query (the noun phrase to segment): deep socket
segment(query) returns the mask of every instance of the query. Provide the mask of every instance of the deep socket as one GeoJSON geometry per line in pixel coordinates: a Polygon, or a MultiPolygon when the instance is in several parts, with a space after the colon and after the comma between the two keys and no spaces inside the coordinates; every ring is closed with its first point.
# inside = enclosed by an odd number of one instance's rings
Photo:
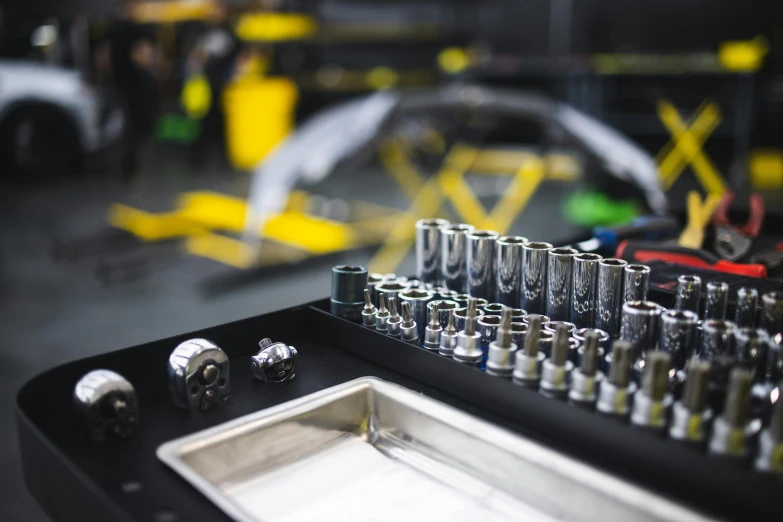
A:
{"type": "Polygon", "coordinates": [[[429,317],[427,305],[431,302],[435,300],[435,295],[432,291],[421,288],[411,288],[401,292],[397,295],[400,303],[404,302],[408,302],[410,307],[413,318],[416,322],[420,330],[419,334],[423,339],[424,333],[424,329],[429,321],[429,317]]]}
{"type": "Polygon", "coordinates": [[[620,339],[628,341],[634,346],[636,360],[640,359],[646,352],[655,349],[659,341],[661,308],[655,303],[650,301],[629,301],[624,304],[621,325],[620,339]]]}
{"type": "Polygon", "coordinates": [[[463,294],[467,292],[467,236],[474,231],[474,226],[467,224],[451,224],[440,229],[441,239],[441,284],[450,290],[463,294]]]}
{"type": "Polygon", "coordinates": [[[467,315],[465,321],[465,329],[458,333],[457,344],[454,350],[453,357],[454,360],[461,363],[476,366],[480,366],[483,358],[483,353],[481,349],[481,336],[477,329],[477,318],[476,299],[471,299],[468,304],[467,315]]]}
{"type": "Polygon", "coordinates": [[[710,411],[707,407],[707,386],[710,367],[709,362],[692,359],[688,365],[687,378],[685,385],[682,399],[674,404],[672,411],[672,420],[669,435],[672,439],[699,445],[706,439],[706,430],[710,420],[710,411]]]}
{"type": "Polygon", "coordinates": [[[645,301],[648,299],[649,285],[651,270],[649,266],[638,264],[629,264],[624,267],[623,296],[623,302],[632,301],[645,301]]]}
{"type": "Polygon", "coordinates": [[[754,327],[756,324],[756,320],[759,298],[758,290],[754,288],[742,287],[737,292],[737,296],[734,321],[737,327],[754,327]]]}
{"type": "Polygon", "coordinates": [[[599,370],[599,339],[599,335],[594,331],[588,333],[583,348],[583,355],[582,360],[578,368],[571,373],[571,380],[570,389],[568,397],[570,403],[586,409],[593,409],[597,398],[597,390],[604,377],[599,370]]]}
{"type": "Polygon", "coordinates": [[[539,344],[539,337],[542,332],[540,316],[534,314],[530,324],[531,331],[530,335],[525,335],[524,339],[524,343],[516,355],[514,371],[513,372],[513,382],[518,385],[537,390],[540,382],[542,364],[546,356],[540,349],[539,344]]]}
{"type": "Polygon", "coordinates": [[[332,314],[358,323],[363,319],[361,314],[364,307],[364,299],[363,292],[368,282],[368,273],[365,267],[354,265],[339,265],[332,268],[330,309],[332,314]]]}
{"type": "Polygon", "coordinates": [[[722,414],[715,419],[709,446],[709,453],[719,456],[736,459],[744,458],[748,452],[747,435],[747,421],[749,406],[749,396],[751,384],[751,376],[749,371],[741,368],[734,368],[731,372],[729,380],[728,393],[722,414]]]}
{"type": "Polygon", "coordinates": [[[687,310],[669,310],[661,315],[660,344],[660,349],[670,354],[672,359],[672,366],[676,371],[683,370],[687,362],[694,353],[696,326],[699,318],[694,312],[687,310]]]}
{"type": "Polygon", "coordinates": [[[520,306],[530,313],[544,314],[546,307],[546,303],[548,251],[552,249],[552,244],[543,242],[528,242],[523,245],[522,270],[522,290],[520,306]]]}
{"type": "Polygon", "coordinates": [[[520,308],[522,284],[523,245],[528,242],[527,238],[519,236],[502,236],[497,241],[496,276],[496,301],[512,308],[520,308]]]}
{"type": "Polygon", "coordinates": [[[770,292],[762,295],[761,301],[762,305],[761,326],[766,329],[775,342],[780,345],[783,341],[783,292],[770,292]]]}
{"type": "Polygon", "coordinates": [[[728,295],[729,287],[727,283],[721,282],[709,281],[706,285],[706,291],[704,317],[705,320],[714,319],[726,320],[728,295]]]}
{"type": "Polygon", "coordinates": [[[572,281],[572,289],[570,321],[579,328],[588,327],[593,327],[595,323],[595,314],[597,283],[598,264],[603,258],[597,254],[583,253],[573,256],[572,281]]]}
{"type": "Polygon", "coordinates": [[[612,348],[612,361],[607,378],[602,383],[599,390],[599,395],[596,407],[599,412],[608,416],[620,419],[626,419],[630,410],[630,404],[636,390],[636,386],[631,380],[634,357],[634,348],[630,342],[617,340],[612,348]]]}
{"type": "Polygon", "coordinates": [[[575,248],[553,248],[548,251],[547,268],[547,274],[546,305],[545,312],[552,320],[565,321],[570,320],[570,312],[572,288],[573,257],[579,253],[575,248]]]}
{"type": "Polygon", "coordinates": [[[598,265],[597,299],[596,304],[595,327],[609,333],[611,337],[618,337],[620,329],[622,306],[625,302],[623,288],[625,269],[627,262],[620,259],[602,259],[598,265]]]}
{"type": "Polygon", "coordinates": [[[473,297],[495,301],[496,296],[496,249],[499,236],[497,232],[486,230],[471,231],[467,236],[467,293],[473,297]]]}
{"type": "Polygon", "coordinates": [[[672,396],[668,393],[670,362],[670,354],[659,351],[654,351],[647,354],[641,388],[635,395],[631,420],[632,425],[659,432],[665,429],[668,419],[668,412],[673,401],[672,396]]]}
{"type": "MultiPolygon", "coordinates": [[[[569,335],[567,326],[560,324],[554,336],[550,356],[544,360],[541,370],[541,374],[540,393],[548,397],[562,400],[566,400],[570,387],[571,375],[573,368],[573,363],[568,360],[569,350],[569,335]]],[[[546,330],[542,330],[538,335],[542,335],[546,330]]],[[[532,335],[532,331],[528,331],[528,336],[532,335]]]]}
{"type": "Polygon", "coordinates": [[[517,346],[511,339],[511,330],[512,318],[510,308],[506,308],[501,319],[501,323],[496,331],[496,339],[490,342],[488,349],[488,355],[486,363],[486,373],[490,375],[507,378],[511,376],[514,369],[517,346]]]}
{"type": "Polygon", "coordinates": [[[700,277],[695,275],[679,275],[677,282],[675,304],[675,309],[691,311],[698,315],[700,311],[700,305],[702,286],[702,281],[700,277]]]}
{"type": "Polygon", "coordinates": [[[421,219],[416,222],[416,274],[418,279],[425,283],[430,283],[437,286],[441,285],[441,230],[450,224],[447,220],[441,219],[421,219]]]}

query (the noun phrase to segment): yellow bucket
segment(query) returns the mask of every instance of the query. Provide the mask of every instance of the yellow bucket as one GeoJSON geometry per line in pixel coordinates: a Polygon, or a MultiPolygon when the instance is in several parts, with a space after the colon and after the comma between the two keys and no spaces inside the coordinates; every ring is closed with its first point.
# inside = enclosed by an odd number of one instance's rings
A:
{"type": "Polygon", "coordinates": [[[225,89],[223,102],[226,118],[226,140],[229,159],[234,167],[241,170],[248,170],[255,167],[290,133],[294,126],[295,109],[298,98],[298,91],[294,82],[285,77],[251,77],[237,80],[225,89]]]}

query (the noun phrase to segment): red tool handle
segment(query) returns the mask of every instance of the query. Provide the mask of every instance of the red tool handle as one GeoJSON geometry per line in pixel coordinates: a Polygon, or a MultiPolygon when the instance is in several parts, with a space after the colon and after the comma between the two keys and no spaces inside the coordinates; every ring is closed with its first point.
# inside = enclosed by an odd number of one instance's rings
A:
{"type": "Polygon", "coordinates": [[[749,199],[749,213],[748,221],[743,225],[732,225],[729,220],[728,215],[729,210],[734,199],[734,194],[730,191],[725,191],[721,200],[713,215],[713,223],[716,225],[727,226],[732,226],[742,234],[751,238],[755,238],[759,235],[765,216],[765,207],[761,195],[757,193],[752,194],[749,199]]]}
{"type": "Polygon", "coordinates": [[[636,262],[662,261],[681,265],[712,270],[750,277],[767,279],[767,271],[765,265],[755,264],[742,264],[721,260],[703,251],[682,247],[648,242],[632,241],[625,240],[619,245],[615,257],[636,262]]]}

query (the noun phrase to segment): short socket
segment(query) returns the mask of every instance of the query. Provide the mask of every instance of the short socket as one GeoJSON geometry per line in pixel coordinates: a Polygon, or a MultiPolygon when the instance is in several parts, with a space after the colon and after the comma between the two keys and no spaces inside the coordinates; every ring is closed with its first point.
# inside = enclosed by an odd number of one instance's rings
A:
{"type": "Polygon", "coordinates": [[[416,274],[418,279],[425,283],[430,283],[434,285],[441,285],[441,230],[449,225],[449,221],[442,219],[422,219],[416,222],[416,274]]]}
{"type": "MultiPolygon", "coordinates": [[[[454,310],[454,316],[455,326],[457,331],[461,331],[465,329],[466,320],[467,314],[467,306],[462,308],[458,308],[454,310]]],[[[477,309],[476,313],[478,318],[485,315],[483,310],[477,309]]]]}
{"type": "Polygon", "coordinates": [[[756,324],[756,320],[759,298],[758,290],[754,288],[742,287],[737,292],[737,298],[734,321],[737,327],[754,327],[756,324]]]}
{"type": "Polygon", "coordinates": [[[627,262],[620,259],[602,259],[598,265],[597,299],[596,306],[595,327],[609,333],[611,337],[618,337],[620,328],[622,307],[624,303],[623,283],[627,262]]]}
{"type": "Polygon", "coordinates": [[[629,301],[624,304],[621,324],[620,339],[628,341],[634,346],[636,358],[640,358],[642,354],[650,350],[654,350],[659,341],[661,308],[655,303],[650,301],[629,301]]]}
{"type": "MultiPolygon", "coordinates": [[[[376,286],[376,291],[385,295],[386,299],[393,298],[398,299],[400,294],[410,289],[406,279],[404,282],[397,279],[393,280],[388,280],[376,286]]],[[[377,306],[380,307],[380,302],[377,306]]]]}
{"type": "Polygon", "coordinates": [[[522,279],[523,245],[528,242],[527,238],[519,236],[502,236],[497,241],[496,276],[496,297],[497,302],[513,308],[519,308],[522,291],[522,279]]]}
{"type": "Polygon", "coordinates": [[[94,441],[98,442],[108,439],[122,439],[131,435],[138,424],[139,418],[139,412],[137,394],[131,383],[122,376],[112,371],[104,369],[97,369],[87,373],[75,385],[73,397],[73,404],[81,416],[84,423],[84,429],[94,441]]]}
{"type": "Polygon", "coordinates": [[[695,275],[679,275],[677,282],[675,305],[675,309],[691,311],[698,315],[700,310],[700,304],[702,288],[702,281],[700,277],[695,275]]]}
{"type": "Polygon", "coordinates": [[[574,256],[572,274],[572,290],[570,322],[574,323],[578,328],[593,327],[595,323],[595,316],[598,264],[603,258],[597,254],[583,253],[574,256]]]}
{"type": "Polygon", "coordinates": [[[512,340],[518,347],[522,347],[524,344],[525,336],[528,327],[527,323],[519,322],[512,322],[511,328],[512,334],[512,340]]]}
{"type": "Polygon", "coordinates": [[[467,234],[467,279],[468,293],[473,297],[494,300],[496,296],[496,249],[499,236],[497,232],[486,230],[478,230],[467,234]]]}
{"type": "MultiPolygon", "coordinates": [[[[530,324],[532,318],[535,317],[539,318],[541,322],[541,326],[543,330],[544,326],[551,321],[551,318],[545,315],[531,313],[531,314],[526,315],[524,319],[523,318],[523,322],[530,324]]],[[[568,323],[571,324],[573,323],[568,323]]]]}
{"type": "Polygon", "coordinates": [[[332,268],[331,294],[330,309],[332,314],[359,323],[362,319],[362,311],[364,307],[364,297],[363,292],[368,284],[368,272],[365,267],[354,265],[339,265],[332,268]]]}
{"type": "MultiPolygon", "coordinates": [[[[442,328],[446,327],[448,320],[449,311],[452,310],[456,311],[459,308],[456,302],[448,300],[432,300],[427,305],[427,315],[426,322],[430,321],[436,305],[438,310],[438,320],[442,328]]],[[[455,321],[457,318],[455,315],[455,321]]]]}
{"type": "Polygon", "coordinates": [[[783,292],[770,292],[762,295],[761,301],[762,305],[761,326],[766,329],[775,342],[779,344],[783,341],[783,292]]]}
{"type": "MultiPolygon", "coordinates": [[[[464,293],[458,294],[449,299],[457,302],[460,308],[466,308],[468,304],[468,301],[470,298],[469,294],[464,293]]],[[[479,305],[480,309],[483,305],[479,305]]]]}
{"type": "Polygon", "coordinates": [[[451,300],[459,294],[457,292],[450,290],[445,287],[435,287],[431,290],[436,294],[437,299],[447,300],[451,300]]]}
{"type": "Polygon", "coordinates": [[[649,266],[638,264],[629,264],[624,267],[623,298],[623,302],[632,301],[644,301],[648,300],[649,284],[651,270],[649,266]]]}
{"type": "Polygon", "coordinates": [[[497,315],[484,315],[478,318],[477,325],[478,332],[481,337],[481,349],[484,354],[484,360],[486,360],[490,343],[496,339],[498,328],[501,322],[501,316],[497,315]]]}
{"type": "Polygon", "coordinates": [[[573,335],[574,340],[579,344],[573,357],[571,360],[576,365],[581,365],[582,347],[584,344],[586,335],[591,332],[595,332],[599,337],[599,368],[602,372],[606,372],[608,368],[607,359],[610,359],[609,353],[610,343],[610,338],[607,332],[599,329],[587,328],[576,329],[573,335]]]}
{"type": "Polygon", "coordinates": [[[377,286],[386,280],[384,274],[372,273],[368,273],[367,287],[370,292],[370,296],[371,302],[376,308],[379,306],[378,297],[378,293],[376,289],[377,286]]]}
{"type": "Polygon", "coordinates": [[[496,303],[490,303],[483,305],[482,309],[486,315],[501,315],[506,307],[504,304],[495,302],[496,303]]]}
{"type": "Polygon", "coordinates": [[[733,322],[719,319],[710,319],[704,321],[702,325],[701,346],[699,354],[700,358],[705,360],[718,355],[733,356],[735,351],[734,348],[734,334],[735,326],[733,322]]]}
{"type": "Polygon", "coordinates": [[[727,304],[729,288],[728,284],[723,282],[710,281],[706,285],[704,320],[715,319],[726,319],[727,309],[727,304]]]}
{"type": "Polygon", "coordinates": [[[466,224],[451,224],[441,229],[441,277],[442,283],[446,288],[463,294],[467,292],[467,236],[474,231],[474,226],[466,224]]]}
{"type": "Polygon", "coordinates": [[[661,350],[670,354],[672,359],[672,367],[676,370],[683,370],[687,362],[694,353],[696,325],[699,317],[693,312],[688,310],[669,310],[661,315],[661,329],[659,346],[661,350]]]}
{"type": "Polygon", "coordinates": [[[550,320],[543,324],[543,328],[554,333],[557,329],[558,325],[564,325],[568,328],[568,332],[570,336],[574,336],[577,330],[576,326],[572,323],[567,321],[558,321],[550,320]]]}
{"type": "Polygon", "coordinates": [[[398,293],[398,299],[400,303],[405,302],[409,303],[413,318],[416,322],[419,329],[420,338],[424,336],[424,330],[429,320],[429,314],[427,305],[435,299],[434,292],[421,288],[411,288],[398,293]]]}
{"type": "Polygon", "coordinates": [[[547,297],[545,313],[554,320],[566,321],[570,319],[570,313],[572,286],[573,257],[579,253],[575,248],[553,248],[548,251],[547,272],[547,288],[546,293],[547,297]]]}
{"type": "Polygon", "coordinates": [[[546,296],[548,253],[553,247],[550,243],[540,242],[528,242],[523,245],[522,276],[522,290],[520,306],[530,313],[544,314],[546,307],[546,296]]]}

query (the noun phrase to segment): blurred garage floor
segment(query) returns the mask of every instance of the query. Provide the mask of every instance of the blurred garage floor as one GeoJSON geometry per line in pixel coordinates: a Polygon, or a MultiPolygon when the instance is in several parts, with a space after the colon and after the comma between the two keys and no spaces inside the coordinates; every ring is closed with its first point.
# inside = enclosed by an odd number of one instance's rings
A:
{"type": "MultiPolygon", "coordinates": [[[[65,182],[8,187],[0,195],[0,246],[0,309],[3,343],[0,353],[1,388],[0,415],[0,465],[5,471],[0,497],[0,520],[47,520],[22,483],[14,416],[15,394],[23,384],[38,373],[65,362],[302,303],[329,295],[329,268],[344,259],[367,264],[373,252],[369,249],[274,271],[220,294],[207,296],[198,288],[202,279],[234,270],[209,260],[177,254],[176,246],[168,247],[168,257],[152,274],[137,280],[105,287],[98,284],[93,274],[96,259],[71,264],[53,262],[50,253],[52,235],[78,236],[105,229],[107,207],[112,201],[143,202],[149,211],[168,208],[177,192],[206,188],[241,195],[247,188],[247,176],[223,171],[194,177],[174,162],[155,165],[158,176],[135,181],[129,190],[118,182],[92,175],[65,182]]],[[[564,226],[559,207],[563,188],[544,186],[518,221],[514,231],[536,239],[554,240],[567,237],[575,228],[564,226]]],[[[333,179],[323,187],[329,195],[383,201],[389,206],[397,196],[378,188],[388,177],[376,170],[374,174],[333,179]]],[[[407,274],[413,272],[413,258],[409,255],[397,272],[407,274]]],[[[154,246],[140,246],[138,251],[155,255],[154,246]]],[[[400,194],[398,199],[404,209],[406,199],[400,194]]],[[[52,393],[70,393],[70,390],[52,390],[52,393]]]]}

